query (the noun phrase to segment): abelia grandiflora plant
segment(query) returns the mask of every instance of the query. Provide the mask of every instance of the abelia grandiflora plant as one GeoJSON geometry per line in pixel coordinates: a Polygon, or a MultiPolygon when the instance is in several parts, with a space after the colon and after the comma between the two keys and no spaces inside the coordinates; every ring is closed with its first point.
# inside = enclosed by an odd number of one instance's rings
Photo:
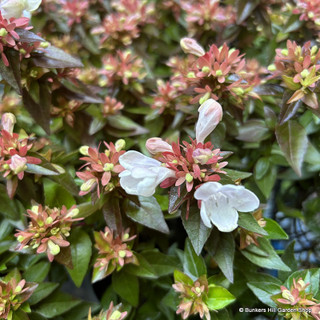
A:
{"type": "Polygon", "coordinates": [[[146,24],[153,21],[154,8],[153,4],[147,3],[147,1],[133,0],[122,0],[118,1],[113,1],[111,4],[115,12],[106,15],[103,20],[101,26],[96,27],[91,31],[95,34],[102,34],[100,41],[101,47],[111,49],[113,49],[122,45],[127,46],[131,44],[134,39],[139,37],[141,28],[146,24]]]}
{"type": "Polygon", "coordinates": [[[129,194],[138,195],[149,197],[153,195],[157,186],[168,188],[174,185],[178,188],[178,195],[182,185],[187,191],[186,199],[188,200],[187,213],[188,218],[189,204],[193,197],[198,200],[201,207],[200,213],[203,223],[210,229],[213,223],[221,232],[229,232],[237,228],[238,211],[249,212],[258,208],[259,200],[256,195],[242,186],[232,185],[223,185],[217,182],[221,179],[220,175],[226,174],[222,169],[228,162],[220,162],[223,158],[221,149],[215,149],[211,142],[203,142],[215,128],[222,119],[222,109],[220,104],[210,98],[199,107],[199,116],[196,126],[196,139],[190,143],[184,142],[181,146],[178,142],[170,144],[159,138],[151,138],[146,143],[146,147],[155,159],[150,158],[136,151],[128,151],[118,159],[125,170],[119,174],[121,187],[129,194]]]}
{"type": "Polygon", "coordinates": [[[319,29],[320,23],[320,1],[318,0],[297,0],[297,3],[292,12],[301,16],[298,18],[302,21],[312,22],[309,25],[314,28],[319,29]]]}
{"type": "Polygon", "coordinates": [[[69,210],[64,206],[61,208],[49,208],[48,206],[34,205],[31,209],[27,210],[27,216],[30,220],[28,226],[25,230],[16,230],[18,231],[15,235],[19,243],[16,250],[21,250],[25,248],[30,248],[36,251],[37,254],[46,253],[50,262],[52,262],[57,255],[61,252],[61,248],[69,247],[70,243],[66,239],[69,237],[71,228],[73,222],[82,220],[84,218],[75,218],[80,211],[73,205],[69,210]]]}
{"type": "Polygon", "coordinates": [[[320,49],[316,46],[312,46],[310,41],[304,44],[302,47],[297,45],[296,42],[288,40],[286,49],[277,49],[274,65],[275,67],[271,66],[271,70],[275,69],[272,76],[281,76],[285,85],[289,90],[294,91],[290,98],[288,99],[287,104],[289,104],[301,100],[308,106],[313,109],[318,109],[318,100],[314,90],[320,78],[320,74],[319,72],[320,66],[319,62],[320,56],[320,49]]]}
{"type": "Polygon", "coordinates": [[[276,303],[279,308],[284,309],[292,309],[292,312],[284,312],[285,318],[287,319],[300,320],[315,319],[311,314],[312,308],[314,306],[319,302],[313,297],[313,293],[306,290],[310,283],[305,283],[301,277],[297,280],[293,277],[292,285],[289,289],[284,286],[281,286],[281,293],[276,295],[272,296],[272,300],[276,303]]]}
{"type": "Polygon", "coordinates": [[[87,0],[81,0],[83,1],[75,0],[60,0],[61,6],[62,4],[61,13],[64,15],[68,18],[68,26],[70,27],[75,24],[80,24],[82,19],[87,13],[89,6],[89,1],[87,0]]]}
{"type": "Polygon", "coordinates": [[[179,294],[180,301],[176,313],[181,315],[182,319],[186,319],[193,315],[199,315],[201,319],[205,318],[207,320],[211,319],[210,311],[216,311],[219,309],[223,308],[234,301],[234,296],[229,291],[222,287],[214,285],[211,278],[207,279],[205,274],[197,278],[193,279],[178,270],[174,270],[174,278],[175,282],[172,286],[175,291],[179,294]],[[218,302],[219,298],[224,301],[218,302]]]}
{"type": "Polygon", "coordinates": [[[186,20],[188,24],[188,28],[189,34],[194,35],[200,35],[207,31],[223,32],[226,27],[235,22],[236,16],[234,8],[230,5],[225,6],[221,5],[219,0],[211,0],[189,1],[183,0],[181,2],[181,6],[186,13],[186,20]]]}
{"type": "Polygon", "coordinates": [[[41,163],[41,160],[28,154],[31,150],[33,146],[32,137],[27,136],[23,131],[19,134],[13,132],[14,126],[16,119],[14,115],[10,113],[6,113],[1,117],[2,129],[0,133],[0,171],[7,182],[7,189],[8,195],[12,198],[16,191],[18,184],[18,180],[22,180],[29,164],[37,164],[41,163]]]}
{"type": "Polygon", "coordinates": [[[113,302],[111,302],[109,306],[108,310],[99,312],[99,315],[92,317],[91,314],[91,310],[89,311],[88,320],[124,320],[128,313],[127,311],[122,312],[121,310],[122,306],[121,304],[114,306],[113,302]]]}
{"type": "Polygon", "coordinates": [[[197,56],[198,58],[191,57],[187,68],[182,68],[178,67],[183,79],[189,87],[191,87],[196,95],[190,102],[195,103],[199,102],[201,104],[210,98],[228,103],[222,105],[232,113],[234,108],[230,108],[229,104],[239,109],[244,109],[244,101],[250,97],[255,98],[260,98],[253,90],[260,82],[259,78],[254,77],[246,72],[246,62],[239,50],[230,49],[225,42],[219,49],[214,43],[206,53],[193,39],[185,38],[181,40],[181,46],[185,52],[197,56]]]}
{"type": "Polygon", "coordinates": [[[199,314],[199,315],[202,320],[205,315],[205,318],[209,320],[211,319],[209,309],[206,303],[208,291],[209,291],[208,281],[205,275],[201,277],[195,281],[194,281],[186,275],[178,271],[175,271],[175,282],[172,286],[176,292],[180,294],[179,298],[181,299],[176,313],[182,315],[182,319],[186,319],[190,316],[199,314]]]}
{"type": "Polygon", "coordinates": [[[94,264],[93,277],[92,281],[94,282],[102,279],[106,277],[116,270],[118,271],[126,264],[132,263],[136,263],[136,259],[131,249],[131,246],[129,242],[133,240],[136,236],[135,235],[130,237],[129,233],[129,229],[125,230],[121,234],[115,235],[114,232],[107,227],[106,226],[104,231],[94,232],[95,245],[98,250],[98,256],[94,264]]]}
{"type": "Polygon", "coordinates": [[[79,171],[76,173],[79,178],[84,181],[80,188],[79,196],[83,196],[95,190],[98,198],[100,198],[101,193],[107,193],[119,186],[119,175],[124,169],[119,163],[119,157],[125,153],[125,141],[121,139],[114,144],[112,142],[108,144],[103,142],[107,149],[103,152],[99,152],[99,148],[95,148],[84,146],[80,148],[80,152],[86,156],[79,159],[87,162],[79,169],[85,168],[85,171],[79,171]]]}
{"type": "MultiPolygon", "coordinates": [[[[17,278],[13,277],[8,281],[4,281],[7,279],[0,279],[0,319],[5,319],[10,320],[14,319],[14,312],[21,308],[24,302],[31,296],[38,285],[35,283],[29,283],[17,276],[17,278]]],[[[27,316],[24,312],[22,313],[27,316]]]]}
{"type": "Polygon", "coordinates": [[[126,86],[130,83],[131,86],[136,90],[142,93],[143,89],[138,81],[143,79],[146,75],[143,67],[143,63],[141,59],[136,56],[129,50],[125,51],[118,50],[116,57],[111,54],[106,55],[103,59],[103,68],[100,72],[100,74],[105,76],[107,80],[101,80],[101,85],[104,85],[108,87],[111,87],[122,82],[126,86]]]}

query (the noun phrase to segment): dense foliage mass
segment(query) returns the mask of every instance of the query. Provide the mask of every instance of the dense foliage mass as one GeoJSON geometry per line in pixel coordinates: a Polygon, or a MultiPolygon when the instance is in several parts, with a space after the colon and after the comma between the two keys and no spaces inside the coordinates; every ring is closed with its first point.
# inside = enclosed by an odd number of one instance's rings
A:
{"type": "Polygon", "coordinates": [[[319,104],[320,82],[320,0],[0,0],[0,117],[0,319],[19,320],[65,319],[114,320],[130,319],[149,320],[200,318],[220,320],[265,319],[320,319],[319,263],[320,213],[320,108],[319,104]]]}

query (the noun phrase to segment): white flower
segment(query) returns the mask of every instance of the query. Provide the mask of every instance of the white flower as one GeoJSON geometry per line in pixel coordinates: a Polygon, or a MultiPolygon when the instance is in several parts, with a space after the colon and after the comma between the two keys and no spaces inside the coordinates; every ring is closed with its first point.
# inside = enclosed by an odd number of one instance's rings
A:
{"type": "Polygon", "coordinates": [[[198,110],[199,114],[198,120],[196,124],[196,138],[197,142],[201,142],[203,143],[206,138],[215,128],[221,120],[223,115],[223,111],[221,105],[213,99],[209,99],[200,106],[198,110]]]}
{"type": "Polygon", "coordinates": [[[15,18],[19,18],[23,16],[23,15],[28,16],[30,12],[35,11],[40,5],[42,0],[2,0],[0,3],[0,8],[2,16],[6,19],[9,19],[13,17],[15,18]]]}
{"type": "Polygon", "coordinates": [[[221,232],[230,232],[237,228],[238,216],[238,211],[245,212],[250,212],[258,208],[260,202],[256,195],[242,186],[232,185],[223,185],[217,182],[208,182],[201,185],[195,192],[194,196],[197,200],[201,200],[201,209],[200,213],[203,222],[207,227],[211,228],[211,223],[217,227],[221,232]]]}
{"type": "Polygon", "coordinates": [[[154,159],[148,157],[136,151],[129,151],[119,157],[119,163],[126,169],[119,174],[121,187],[129,194],[138,195],[149,197],[153,195],[157,186],[166,179],[170,177],[175,177],[175,171],[162,166],[160,162],[154,159]]]}

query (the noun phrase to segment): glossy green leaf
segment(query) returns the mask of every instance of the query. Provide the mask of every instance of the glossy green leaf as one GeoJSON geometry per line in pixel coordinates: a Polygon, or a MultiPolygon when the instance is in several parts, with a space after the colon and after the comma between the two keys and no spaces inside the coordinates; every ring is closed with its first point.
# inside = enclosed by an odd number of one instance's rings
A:
{"type": "Polygon", "coordinates": [[[185,273],[189,276],[194,280],[195,280],[201,276],[206,274],[207,272],[206,266],[204,260],[202,256],[198,256],[194,250],[190,240],[188,238],[185,243],[184,258],[183,268],[185,273]]]}
{"type": "Polygon", "coordinates": [[[235,301],[236,299],[228,290],[224,288],[219,286],[209,285],[209,290],[208,292],[206,301],[205,301],[207,305],[210,310],[218,310],[223,308],[235,301]]]}
{"type": "Polygon", "coordinates": [[[301,176],[301,168],[305,153],[307,149],[308,143],[308,138],[305,129],[297,122],[293,120],[289,120],[289,121],[280,126],[280,125],[276,126],[276,135],[278,143],[286,158],[288,162],[299,176],[301,176]]]}
{"type": "Polygon", "coordinates": [[[36,289],[28,301],[30,304],[31,305],[37,304],[38,303],[50,295],[59,285],[58,283],[46,282],[42,282],[44,283],[39,283],[38,287],[36,289]]]}
{"type": "Polygon", "coordinates": [[[250,289],[256,296],[261,302],[271,307],[276,307],[276,306],[275,302],[271,299],[271,296],[276,294],[280,292],[281,290],[279,285],[277,284],[264,281],[265,282],[250,282],[247,284],[250,289]]]}
{"type": "Polygon", "coordinates": [[[186,217],[186,210],[183,210],[182,214],[181,215],[183,225],[185,229],[192,244],[194,250],[197,255],[200,255],[202,251],[204,245],[210,235],[211,231],[212,230],[204,225],[200,216],[200,210],[197,208],[192,207],[194,208],[190,208],[188,220],[186,217]]]}
{"type": "Polygon", "coordinates": [[[240,213],[239,216],[238,225],[243,228],[249,231],[258,233],[262,235],[268,235],[267,231],[262,228],[258,223],[251,213],[240,213]]]}
{"type": "Polygon", "coordinates": [[[139,196],[140,207],[133,203],[134,202],[129,202],[126,211],[127,216],[134,221],[139,223],[152,229],[159,231],[163,233],[169,233],[168,227],[164,219],[162,211],[160,206],[154,197],[145,197],[139,196]]]}
{"type": "Polygon", "coordinates": [[[39,282],[37,283],[44,281],[48,274],[50,269],[50,262],[48,261],[41,261],[28,268],[24,274],[24,279],[29,282],[39,282]]]}
{"type": "Polygon", "coordinates": [[[70,242],[70,246],[73,266],[73,269],[66,268],[76,286],[80,287],[87,272],[92,252],[92,244],[89,235],[84,231],[77,227],[72,233],[68,240],[70,242]]]}
{"type": "Polygon", "coordinates": [[[127,301],[132,305],[136,307],[138,305],[139,301],[139,282],[136,276],[130,274],[126,272],[122,270],[120,271],[112,274],[112,285],[115,292],[123,299],[127,301]]]}
{"type": "Polygon", "coordinates": [[[266,220],[266,225],[264,228],[264,230],[269,234],[265,237],[268,239],[281,239],[285,240],[289,238],[287,234],[286,233],[277,222],[273,220],[268,218],[264,218],[265,222],[266,220]]]}

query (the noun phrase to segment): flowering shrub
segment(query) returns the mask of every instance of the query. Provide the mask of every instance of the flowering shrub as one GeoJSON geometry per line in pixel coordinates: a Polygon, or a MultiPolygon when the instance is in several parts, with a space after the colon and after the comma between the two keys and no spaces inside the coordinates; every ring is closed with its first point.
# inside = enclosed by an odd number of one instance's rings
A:
{"type": "Polygon", "coordinates": [[[320,319],[319,217],[320,127],[319,97],[320,87],[320,54],[319,48],[320,2],[315,0],[227,0],[163,0],[0,0],[0,307],[0,319],[60,320],[187,319],[320,319]]]}

